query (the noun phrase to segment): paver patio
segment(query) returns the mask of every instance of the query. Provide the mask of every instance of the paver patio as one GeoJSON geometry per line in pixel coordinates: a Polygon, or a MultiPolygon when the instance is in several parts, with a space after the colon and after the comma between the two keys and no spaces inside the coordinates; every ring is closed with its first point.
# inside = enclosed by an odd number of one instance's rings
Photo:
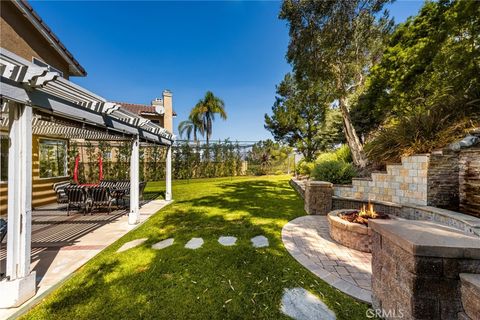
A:
{"type": "Polygon", "coordinates": [[[304,216],[295,219],[286,224],[283,228],[282,233],[282,239],[285,246],[291,255],[305,267],[320,278],[336,288],[360,300],[371,303],[371,254],[358,251],[345,247],[332,240],[329,234],[329,228],[326,216],[304,216]]]}

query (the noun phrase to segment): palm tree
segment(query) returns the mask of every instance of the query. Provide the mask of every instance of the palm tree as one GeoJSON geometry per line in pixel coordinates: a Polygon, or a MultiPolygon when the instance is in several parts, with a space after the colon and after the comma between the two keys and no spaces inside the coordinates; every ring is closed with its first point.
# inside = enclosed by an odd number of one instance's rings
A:
{"type": "Polygon", "coordinates": [[[179,123],[178,130],[181,137],[182,137],[185,132],[187,140],[190,140],[193,134],[193,141],[196,142],[198,141],[198,136],[197,134],[204,136],[204,127],[201,121],[197,116],[196,118],[191,114],[190,113],[189,119],[183,121],[179,123]]]}
{"type": "Polygon", "coordinates": [[[192,110],[190,116],[191,119],[199,119],[200,123],[203,128],[203,131],[206,135],[206,142],[208,146],[212,133],[212,129],[213,123],[216,114],[219,114],[222,119],[225,120],[227,119],[227,115],[225,111],[225,105],[223,100],[215,96],[211,91],[207,91],[203,99],[198,102],[192,110]]]}

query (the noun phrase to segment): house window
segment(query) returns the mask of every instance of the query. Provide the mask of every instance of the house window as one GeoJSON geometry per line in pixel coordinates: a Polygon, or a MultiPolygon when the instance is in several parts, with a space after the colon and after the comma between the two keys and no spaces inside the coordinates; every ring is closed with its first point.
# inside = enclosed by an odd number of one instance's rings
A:
{"type": "Polygon", "coordinates": [[[63,72],[62,72],[59,70],[40,60],[34,57],[32,59],[33,64],[34,64],[41,67],[45,67],[50,71],[59,73],[60,76],[63,77],[63,72]]]}
{"type": "Polygon", "coordinates": [[[8,136],[4,135],[0,135],[0,181],[8,181],[8,155],[9,143],[8,136]]]}
{"type": "Polygon", "coordinates": [[[41,139],[39,142],[39,156],[40,178],[44,178],[61,177],[67,176],[67,145],[66,141],[62,140],[53,140],[41,139]]]}

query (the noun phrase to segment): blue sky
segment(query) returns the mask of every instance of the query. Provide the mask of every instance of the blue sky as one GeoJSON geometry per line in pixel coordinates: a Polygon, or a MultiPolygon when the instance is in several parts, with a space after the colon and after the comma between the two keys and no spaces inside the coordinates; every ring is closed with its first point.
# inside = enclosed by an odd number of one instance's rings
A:
{"type": "MultiPolygon", "coordinates": [[[[264,114],[270,112],[275,97],[275,86],[291,68],[284,59],[289,41],[287,23],[277,18],[281,2],[108,2],[43,1],[30,3],[89,73],[87,77],[70,79],[109,100],[148,104],[154,97],[160,97],[163,89],[170,89],[173,93],[174,108],[178,115],[174,122],[175,127],[188,116],[189,111],[208,89],[225,101],[228,118],[225,122],[218,118],[214,124],[213,138],[252,141],[271,138],[269,132],[264,129],[264,114]]],[[[397,1],[388,7],[396,22],[402,22],[409,16],[416,14],[422,5],[423,1],[397,1]]]]}

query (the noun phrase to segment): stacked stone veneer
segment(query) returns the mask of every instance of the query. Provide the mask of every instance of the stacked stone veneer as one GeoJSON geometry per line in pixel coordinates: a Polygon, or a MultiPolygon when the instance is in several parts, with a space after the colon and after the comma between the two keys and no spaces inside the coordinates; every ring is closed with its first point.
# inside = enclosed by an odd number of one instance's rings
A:
{"type": "Polygon", "coordinates": [[[460,211],[479,217],[480,217],[480,148],[475,148],[471,149],[462,150],[459,155],[458,165],[459,167],[459,193],[460,211]]]}
{"type": "Polygon", "coordinates": [[[332,239],[349,248],[364,252],[371,252],[371,231],[369,227],[361,224],[348,222],[339,216],[351,210],[335,210],[330,212],[327,216],[329,223],[329,233],[332,239]]]}
{"type": "Polygon", "coordinates": [[[383,316],[387,319],[458,319],[465,315],[462,319],[480,319],[477,317],[469,317],[478,310],[479,297],[471,294],[477,291],[467,284],[461,284],[460,274],[465,273],[476,274],[480,273],[480,240],[456,232],[451,229],[427,222],[413,221],[392,221],[384,220],[371,222],[372,234],[372,301],[374,309],[383,310],[383,316]]]}
{"type": "Polygon", "coordinates": [[[459,206],[459,162],[458,164],[459,153],[455,151],[447,150],[433,152],[430,156],[429,167],[427,178],[428,179],[427,200],[428,204],[431,205],[451,210],[458,210],[459,206]]]}
{"type": "MultiPolygon", "coordinates": [[[[444,209],[431,206],[416,205],[410,204],[398,204],[390,202],[385,202],[377,200],[370,201],[375,205],[375,210],[382,213],[410,220],[425,220],[432,221],[455,228],[469,234],[480,236],[480,219],[476,217],[444,209]]],[[[359,209],[366,204],[368,200],[332,196],[332,202],[328,201],[323,209],[328,210],[331,203],[331,210],[348,209],[359,209]]],[[[305,209],[310,214],[318,214],[314,206],[323,207],[321,203],[318,202],[318,198],[310,192],[308,198],[305,198],[305,209]],[[307,207],[307,199],[315,201],[315,205],[311,202],[307,207]]],[[[305,181],[300,181],[292,179],[290,183],[303,199],[306,191],[305,181]]],[[[323,188],[316,191],[328,192],[324,196],[328,198],[328,194],[332,193],[323,188]]]]}
{"type": "Polygon", "coordinates": [[[304,202],[304,210],[310,214],[321,215],[327,215],[327,213],[331,211],[332,206],[333,186],[330,182],[315,181],[307,181],[305,185],[304,202]]]}
{"type": "Polygon", "coordinates": [[[372,173],[371,178],[354,178],[351,185],[334,185],[334,195],[340,197],[352,198],[366,200],[375,200],[391,202],[402,204],[406,203],[420,205],[427,205],[428,200],[427,198],[428,180],[427,180],[430,156],[427,154],[423,155],[418,155],[407,157],[402,157],[402,164],[387,165],[386,172],[380,172],[372,173]]]}

